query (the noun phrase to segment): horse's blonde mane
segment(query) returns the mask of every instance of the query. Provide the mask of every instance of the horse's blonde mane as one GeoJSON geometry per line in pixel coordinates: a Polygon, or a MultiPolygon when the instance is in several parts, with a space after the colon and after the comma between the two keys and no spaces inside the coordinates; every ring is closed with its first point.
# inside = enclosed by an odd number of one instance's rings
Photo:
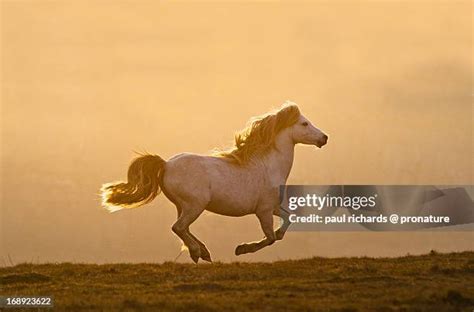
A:
{"type": "Polygon", "coordinates": [[[287,102],[278,110],[273,111],[263,115],[251,118],[246,128],[235,134],[235,146],[230,150],[218,152],[217,156],[226,158],[241,165],[248,163],[252,158],[260,156],[266,153],[274,147],[275,139],[279,132],[286,128],[291,126],[296,123],[300,115],[299,107],[293,103],[287,102]]]}

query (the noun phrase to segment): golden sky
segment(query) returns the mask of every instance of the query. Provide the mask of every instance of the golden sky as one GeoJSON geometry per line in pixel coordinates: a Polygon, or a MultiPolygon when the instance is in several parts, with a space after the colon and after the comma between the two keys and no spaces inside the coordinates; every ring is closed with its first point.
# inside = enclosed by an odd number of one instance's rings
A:
{"type": "MultiPolygon", "coordinates": [[[[244,126],[249,117],[279,106],[287,99],[298,103],[305,116],[329,135],[329,144],[321,150],[311,147],[298,147],[289,184],[473,184],[472,85],[472,1],[235,2],[217,3],[132,1],[128,2],[87,1],[6,1],[1,2],[1,197],[1,258],[9,255],[17,261],[173,261],[181,245],[169,229],[177,216],[174,208],[163,195],[145,208],[109,215],[101,208],[97,191],[102,183],[124,178],[133,150],[146,150],[166,158],[183,151],[207,153],[215,147],[226,147],[231,143],[234,132],[244,126]]],[[[262,236],[255,217],[229,218],[205,214],[191,227],[218,260],[270,260],[313,256],[390,255],[425,252],[431,250],[464,250],[473,248],[471,232],[449,233],[289,233],[284,240],[254,255],[235,258],[232,251],[239,242],[258,239],[262,236]]]]}

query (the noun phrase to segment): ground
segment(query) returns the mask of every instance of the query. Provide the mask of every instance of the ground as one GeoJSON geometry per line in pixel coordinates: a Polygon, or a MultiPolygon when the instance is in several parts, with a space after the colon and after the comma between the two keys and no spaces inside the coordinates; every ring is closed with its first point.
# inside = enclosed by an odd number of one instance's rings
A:
{"type": "Polygon", "coordinates": [[[54,295],[56,310],[66,310],[181,311],[349,311],[474,311],[474,252],[443,254],[433,252],[427,255],[392,258],[316,258],[268,263],[243,263],[183,264],[175,263],[153,264],[110,264],[104,265],[63,263],[55,264],[22,264],[11,267],[0,268],[0,295],[54,295]]]}

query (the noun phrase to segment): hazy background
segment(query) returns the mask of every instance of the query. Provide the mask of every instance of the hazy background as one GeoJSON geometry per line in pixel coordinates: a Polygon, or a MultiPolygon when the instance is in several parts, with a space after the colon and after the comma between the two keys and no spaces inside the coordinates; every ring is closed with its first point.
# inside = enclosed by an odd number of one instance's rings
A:
{"type": "MultiPolygon", "coordinates": [[[[3,1],[1,5],[1,100],[1,266],[10,254],[13,262],[74,261],[102,262],[174,260],[182,245],[170,230],[176,216],[175,208],[162,196],[141,209],[110,214],[101,208],[97,193],[102,183],[123,179],[134,150],[147,150],[166,158],[183,151],[202,153],[231,144],[234,132],[243,127],[250,116],[263,113],[289,99],[298,103],[306,116],[329,135],[329,144],[321,150],[311,147],[297,147],[294,167],[288,182],[294,184],[473,184],[472,33],[472,2],[393,1],[288,3],[186,3],[67,1],[3,1]]],[[[191,228],[207,245],[216,260],[269,260],[317,256],[390,256],[421,253],[434,249],[441,251],[473,250],[473,232],[445,233],[288,233],[284,240],[255,254],[238,257],[233,256],[235,245],[263,237],[255,217],[229,218],[205,213],[191,228]]],[[[179,261],[188,261],[188,255],[182,255],[179,261]]]]}

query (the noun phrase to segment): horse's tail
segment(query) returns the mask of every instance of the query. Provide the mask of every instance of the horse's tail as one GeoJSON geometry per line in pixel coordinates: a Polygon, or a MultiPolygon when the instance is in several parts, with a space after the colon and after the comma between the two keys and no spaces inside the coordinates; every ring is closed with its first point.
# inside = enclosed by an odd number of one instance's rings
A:
{"type": "Polygon", "coordinates": [[[156,155],[145,154],[133,160],[128,169],[128,182],[119,182],[104,184],[101,189],[102,201],[104,207],[111,212],[114,212],[126,208],[135,208],[150,202],[160,193],[160,177],[166,162],[160,156],[156,155]]]}

